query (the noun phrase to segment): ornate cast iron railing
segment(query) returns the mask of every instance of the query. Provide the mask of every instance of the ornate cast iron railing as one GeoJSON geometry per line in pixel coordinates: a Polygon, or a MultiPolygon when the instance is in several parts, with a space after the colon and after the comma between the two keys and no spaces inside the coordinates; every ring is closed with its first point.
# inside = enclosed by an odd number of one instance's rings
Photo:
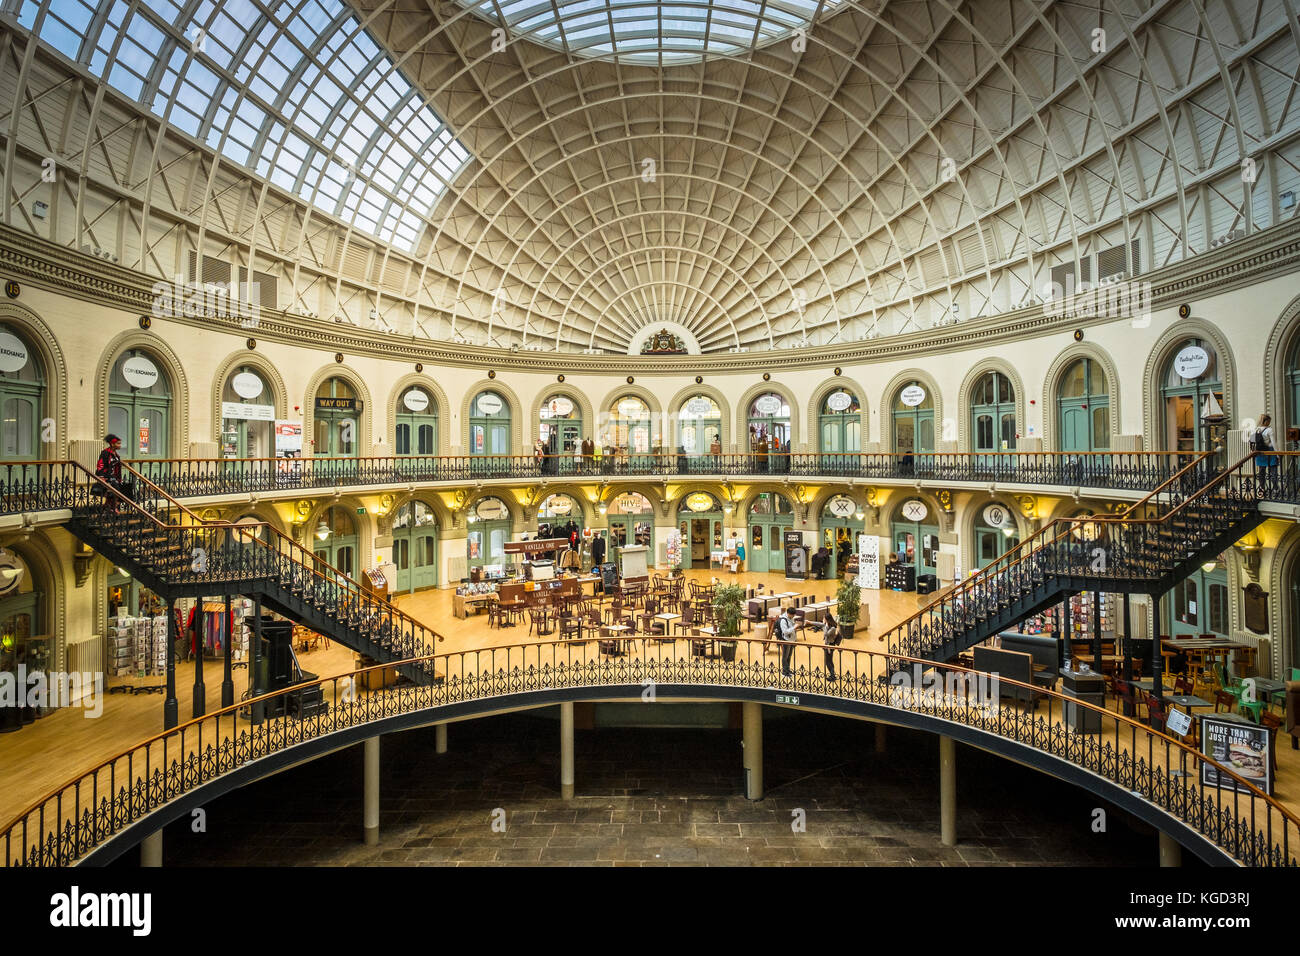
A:
{"type": "Polygon", "coordinates": [[[641,699],[647,682],[660,687],[660,696],[708,696],[708,689],[748,688],[773,691],[773,703],[798,705],[800,694],[816,695],[815,707],[834,710],[838,703],[863,703],[919,714],[1027,747],[1026,761],[1051,773],[1054,758],[1106,780],[1182,824],[1244,866],[1299,866],[1300,818],[1234,772],[1160,732],[1128,717],[1015,681],[950,666],[934,671],[941,689],[928,688],[926,679],[900,682],[899,674],[920,676],[933,662],[841,647],[830,649],[838,680],[828,679],[825,646],[739,637],[719,649],[733,659],[700,656],[710,645],[685,636],[678,641],[621,640],[629,655],[609,658],[593,641],[547,641],[442,654],[426,662],[447,676],[441,683],[357,693],[356,682],[379,668],[318,680],[213,713],[157,735],[80,774],[21,813],[0,832],[6,867],[63,866],[78,862],[130,827],[211,781],[276,754],[317,740],[323,753],[334,734],[402,715],[424,715],[434,723],[441,707],[510,697],[510,705],[529,706],[531,696],[554,701],[556,692],[610,687],[641,699]],[[305,719],[295,717],[294,697],[319,686],[330,708],[305,719]],[[781,649],[788,648],[790,677],[781,675],[781,649]],[[251,725],[242,714],[264,712],[267,717],[251,725]]]}

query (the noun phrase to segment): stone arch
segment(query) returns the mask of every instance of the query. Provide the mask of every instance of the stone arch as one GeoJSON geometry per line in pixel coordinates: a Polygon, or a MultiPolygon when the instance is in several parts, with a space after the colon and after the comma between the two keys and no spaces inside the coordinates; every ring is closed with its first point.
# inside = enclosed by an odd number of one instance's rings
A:
{"type": "MultiPolygon", "coordinates": [[[[1289,673],[1289,668],[1300,668],[1300,659],[1293,654],[1292,642],[1281,639],[1287,632],[1286,623],[1291,619],[1287,613],[1290,608],[1289,583],[1293,575],[1300,572],[1300,524],[1292,524],[1275,548],[1266,581],[1261,573],[1260,584],[1268,588],[1269,633],[1272,637],[1272,674],[1278,676],[1289,673]]],[[[1235,613],[1238,603],[1235,592],[1230,603],[1235,613]]],[[[1231,623],[1237,627],[1238,622],[1235,615],[1231,623]]]]}
{"type": "Polygon", "coordinates": [[[795,522],[804,517],[809,506],[800,503],[793,487],[788,485],[765,482],[748,486],[745,495],[736,502],[736,509],[733,515],[738,524],[747,524],[749,512],[759,495],[765,493],[773,493],[782,495],[792,505],[795,522]]]}
{"type": "MultiPolygon", "coordinates": [[[[691,495],[697,493],[707,493],[716,499],[721,507],[725,507],[729,500],[726,490],[720,483],[699,482],[678,486],[676,496],[666,500],[671,515],[674,516],[682,511],[686,499],[691,495]]],[[[733,508],[732,517],[735,516],[738,502],[731,502],[733,508]]]]}
{"type": "Polygon", "coordinates": [[[484,488],[477,491],[468,498],[464,511],[466,518],[477,507],[478,503],[487,498],[496,498],[504,503],[510,516],[513,533],[517,533],[525,528],[528,524],[523,507],[507,488],[484,488]]]}
{"type": "Polygon", "coordinates": [[[818,452],[820,408],[827,396],[833,392],[842,389],[855,395],[859,401],[862,424],[861,444],[864,448],[870,434],[870,408],[867,396],[861,384],[845,375],[826,378],[814,388],[806,408],[806,421],[808,425],[805,453],[814,453],[818,452]]]}
{"type": "Polygon", "coordinates": [[[1274,422],[1274,433],[1279,442],[1283,440],[1288,427],[1300,427],[1300,421],[1290,421],[1291,410],[1288,403],[1286,376],[1288,355],[1300,339],[1300,295],[1296,295],[1285,307],[1273,327],[1266,344],[1264,359],[1264,397],[1267,408],[1271,411],[1274,422]]]}
{"type": "MultiPolygon", "coordinates": [[[[46,370],[46,407],[43,415],[55,422],[55,439],[50,449],[42,441],[42,451],[37,457],[41,459],[63,459],[68,457],[70,445],[68,407],[69,374],[66,361],[58,341],[46,323],[34,312],[13,302],[0,302],[0,321],[12,325],[22,333],[39,353],[46,370]]],[[[104,433],[106,426],[93,439],[98,440],[104,433]]]]}
{"type": "Polygon", "coordinates": [[[182,361],[168,344],[156,335],[142,330],[128,330],[111,339],[101,354],[96,375],[96,393],[97,399],[96,416],[97,440],[108,432],[109,382],[113,365],[122,352],[132,348],[149,352],[165,366],[172,383],[172,409],[169,439],[173,458],[188,457],[190,412],[189,403],[189,386],[182,361]]]}
{"type": "Polygon", "coordinates": [[[451,407],[445,392],[436,380],[427,374],[411,372],[396,380],[388,393],[386,408],[386,421],[384,439],[386,443],[386,455],[396,455],[396,426],[397,404],[404,392],[412,386],[417,386],[431,393],[436,406],[436,415],[438,419],[438,437],[436,454],[444,457],[449,455],[449,441],[451,407]]]}
{"type": "Polygon", "coordinates": [[[332,508],[339,508],[347,512],[356,525],[358,538],[357,571],[371,566],[374,549],[374,539],[378,531],[376,521],[367,508],[363,514],[357,514],[356,509],[363,506],[360,497],[353,495],[342,495],[337,497],[332,496],[313,500],[312,507],[303,520],[300,544],[310,551],[315,529],[323,514],[332,508]]]}
{"type": "Polygon", "coordinates": [[[976,493],[969,496],[963,505],[958,524],[961,559],[961,566],[967,573],[976,567],[977,559],[975,544],[975,527],[979,523],[985,509],[994,503],[999,504],[1008,510],[1014,521],[1018,540],[1023,542],[1034,533],[1029,521],[1023,513],[1019,503],[1014,495],[999,493],[992,495],[976,493]]]}
{"type": "Polygon", "coordinates": [[[742,393],[735,407],[735,418],[736,426],[730,451],[735,454],[749,454],[748,409],[757,397],[765,393],[772,392],[779,394],[784,398],[790,409],[791,445],[796,452],[801,450],[804,439],[804,432],[800,419],[799,406],[791,390],[785,386],[771,381],[757,383],[742,393]]]}
{"type": "Polygon", "coordinates": [[[272,403],[277,418],[288,419],[288,393],[280,372],[270,360],[255,351],[245,349],[235,351],[226,357],[215,371],[211,385],[212,440],[221,445],[221,414],[222,396],[226,382],[235,368],[246,365],[255,368],[272,392],[272,403]]]}
{"type": "Polygon", "coordinates": [[[450,422],[450,428],[454,430],[458,438],[458,444],[468,455],[469,445],[470,409],[475,398],[484,391],[492,391],[500,395],[510,408],[511,421],[510,430],[510,447],[507,454],[518,455],[524,454],[523,435],[523,404],[512,388],[496,379],[484,378],[470,385],[463,394],[459,415],[459,421],[450,422]]]}
{"type": "Polygon", "coordinates": [[[570,384],[557,382],[540,390],[531,404],[525,437],[529,447],[539,436],[540,412],[543,403],[549,398],[557,394],[570,398],[582,419],[583,427],[583,438],[594,437],[596,419],[590,400],[584,390],[570,384]]]}
{"type": "Polygon", "coordinates": [[[1025,393],[1024,384],[1017,369],[1002,359],[989,357],[977,362],[968,372],[962,381],[958,394],[958,451],[969,452],[973,450],[974,437],[971,433],[971,417],[969,413],[972,406],[971,398],[974,387],[984,375],[990,372],[997,372],[1007,377],[1011,382],[1015,392],[1014,400],[1017,436],[1025,434],[1025,393]]]}
{"type": "MultiPolygon", "coordinates": [[[[615,498],[625,493],[638,493],[644,496],[650,503],[655,514],[660,516],[664,515],[667,504],[663,491],[657,486],[642,482],[634,482],[623,484],[602,486],[599,502],[603,502],[607,504],[615,498]]],[[[593,510],[597,506],[593,504],[593,510]]]]}
{"type": "Polygon", "coordinates": [[[1168,328],[1158,339],[1149,353],[1143,375],[1143,434],[1149,450],[1157,450],[1160,418],[1159,406],[1164,368],[1180,343],[1189,338],[1199,337],[1211,341],[1218,355],[1223,396],[1223,409],[1230,428],[1234,427],[1241,412],[1236,401],[1235,359],[1228,341],[1217,326],[1204,319],[1192,317],[1180,320],[1168,328]]]}
{"type": "Polygon", "coordinates": [[[337,377],[344,380],[352,387],[364,405],[360,418],[361,432],[356,443],[359,457],[369,456],[373,449],[372,439],[375,411],[369,390],[364,381],[355,371],[340,363],[333,363],[319,368],[308,381],[304,396],[303,413],[303,457],[311,457],[314,453],[314,402],[317,391],[326,380],[337,377]]]}
{"type": "MultiPolygon", "coordinates": [[[[650,389],[640,385],[626,383],[609,390],[599,405],[594,408],[593,429],[593,438],[598,441],[604,430],[605,421],[602,416],[607,415],[609,409],[614,402],[623,397],[635,397],[644,402],[649,409],[652,425],[652,439],[658,438],[657,443],[661,446],[665,444],[664,438],[666,426],[664,411],[656,394],[650,389]]],[[[652,449],[656,442],[652,440],[652,449]]]]}
{"type": "Polygon", "coordinates": [[[884,388],[877,406],[879,410],[879,441],[881,450],[886,453],[892,452],[894,442],[892,423],[892,416],[895,397],[901,389],[914,380],[922,383],[933,400],[935,428],[935,452],[942,451],[944,441],[956,442],[955,433],[945,427],[943,394],[936,381],[929,373],[919,369],[912,368],[903,370],[891,378],[884,388]],[[944,435],[950,433],[955,437],[945,439],[944,435]]]}
{"type": "Polygon", "coordinates": [[[1059,437],[1056,432],[1059,415],[1058,391],[1061,377],[1066,368],[1077,359],[1088,358],[1100,363],[1107,377],[1108,384],[1112,447],[1119,432],[1122,407],[1122,396],[1117,368],[1113,360],[1105,350],[1093,343],[1073,344],[1060,352],[1048,368],[1044,377],[1042,398],[1043,418],[1043,447],[1045,451],[1058,451],[1059,437]]]}
{"type": "MultiPolygon", "coordinates": [[[[59,556],[59,552],[44,530],[33,530],[29,537],[25,534],[12,534],[0,539],[0,546],[14,552],[49,585],[42,607],[47,633],[56,637],[53,658],[50,663],[50,670],[66,670],[67,620],[67,585],[63,563],[59,556]]],[[[96,620],[100,620],[102,607],[96,607],[96,620]]],[[[102,595],[106,589],[98,589],[97,594],[102,595]]]]}
{"type": "Polygon", "coordinates": [[[730,404],[720,389],[706,384],[693,384],[678,390],[666,405],[664,414],[666,426],[673,429],[671,436],[665,436],[664,447],[675,449],[677,445],[677,417],[682,405],[694,395],[704,395],[712,399],[719,407],[721,427],[720,443],[724,452],[731,447],[732,438],[731,431],[731,409],[730,404]]]}

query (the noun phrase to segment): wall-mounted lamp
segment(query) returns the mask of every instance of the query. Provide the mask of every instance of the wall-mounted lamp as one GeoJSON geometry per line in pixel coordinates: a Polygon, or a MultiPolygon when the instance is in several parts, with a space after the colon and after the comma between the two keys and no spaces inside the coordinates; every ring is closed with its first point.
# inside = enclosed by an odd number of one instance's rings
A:
{"type": "Polygon", "coordinates": [[[323,518],[319,523],[316,530],[316,536],[320,541],[324,541],[330,536],[330,530],[323,518]]]}
{"type": "Polygon", "coordinates": [[[1233,547],[1240,555],[1249,579],[1253,582],[1257,582],[1259,573],[1262,550],[1262,546],[1258,538],[1253,534],[1248,538],[1244,538],[1235,543],[1233,547]]]}
{"type": "Polygon", "coordinates": [[[1201,565],[1201,570],[1207,574],[1212,573],[1216,568],[1218,563],[1217,560],[1208,560],[1201,565]]]}

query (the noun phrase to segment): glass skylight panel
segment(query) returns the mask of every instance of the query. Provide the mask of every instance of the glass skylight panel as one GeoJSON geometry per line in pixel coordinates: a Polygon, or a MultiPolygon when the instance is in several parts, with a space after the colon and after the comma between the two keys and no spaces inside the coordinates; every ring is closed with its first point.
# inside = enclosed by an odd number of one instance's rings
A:
{"type": "MultiPolygon", "coordinates": [[[[209,146],[326,211],[386,240],[413,250],[423,226],[423,218],[470,156],[342,0],[198,0],[112,0],[108,14],[97,24],[92,0],[16,0],[18,21],[59,52],[209,146]]],[[[536,1],[515,3],[519,10],[536,10],[536,1]]]]}

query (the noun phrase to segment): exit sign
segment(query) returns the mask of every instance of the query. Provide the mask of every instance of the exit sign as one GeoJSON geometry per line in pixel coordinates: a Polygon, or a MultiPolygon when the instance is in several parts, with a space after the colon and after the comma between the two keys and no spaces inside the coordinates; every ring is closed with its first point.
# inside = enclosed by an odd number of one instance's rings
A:
{"type": "Polygon", "coordinates": [[[366,515],[366,507],[356,507],[356,514],[361,515],[366,515]]]}
{"type": "Polygon", "coordinates": [[[780,694],[775,695],[775,702],[778,704],[787,704],[797,706],[799,703],[799,696],[780,694]]]}

